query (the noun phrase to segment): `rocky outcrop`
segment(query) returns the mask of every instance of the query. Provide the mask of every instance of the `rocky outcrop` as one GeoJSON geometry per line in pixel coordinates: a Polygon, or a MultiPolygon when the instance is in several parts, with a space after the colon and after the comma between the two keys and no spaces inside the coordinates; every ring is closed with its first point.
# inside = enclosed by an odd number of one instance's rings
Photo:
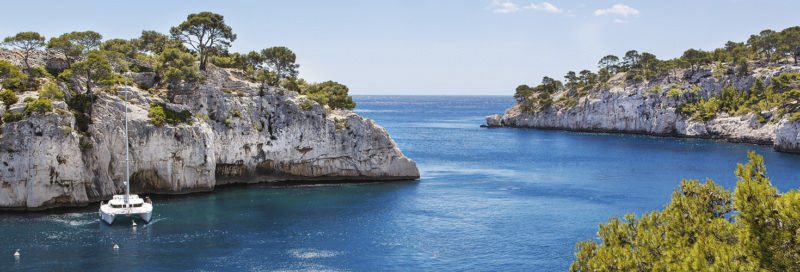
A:
{"type": "MultiPolygon", "coordinates": [[[[786,115],[781,117],[775,112],[764,112],[759,115],[751,113],[737,116],[733,116],[723,113],[708,121],[698,121],[678,112],[677,107],[690,99],[702,97],[706,99],[720,93],[725,84],[731,84],[738,89],[749,89],[757,77],[768,79],[783,72],[800,72],[800,67],[787,65],[776,69],[757,69],[754,74],[742,77],[732,76],[714,77],[710,70],[697,72],[691,76],[667,78],[655,82],[627,85],[623,80],[624,74],[619,74],[610,80],[607,87],[593,90],[590,95],[577,99],[576,105],[568,108],[554,107],[535,112],[523,112],[517,104],[501,115],[494,115],[486,117],[486,127],[515,127],[553,129],[595,132],[630,133],[666,136],[725,139],[731,141],[774,145],[777,150],[789,152],[800,152],[800,121],[789,121],[786,115]],[[669,97],[665,92],[656,93],[651,90],[657,89],[668,90],[673,83],[683,86],[697,86],[697,91],[669,97]]],[[[554,95],[555,101],[568,92],[564,91],[554,95]]]]}
{"type": "MultiPolygon", "coordinates": [[[[420,176],[415,162],[404,156],[386,130],[376,124],[349,111],[328,109],[294,92],[278,89],[259,90],[257,85],[243,80],[237,71],[210,67],[203,85],[174,91],[171,102],[136,87],[131,88],[129,100],[129,135],[131,186],[134,193],[178,194],[211,190],[220,185],[238,183],[273,182],[331,182],[399,180],[415,180],[420,176]],[[155,126],[147,115],[151,103],[163,103],[173,111],[187,110],[193,113],[189,124],[155,126]]],[[[124,87],[116,87],[99,93],[92,107],[91,123],[85,133],[78,131],[75,113],[68,110],[63,102],[56,103],[56,111],[47,113],[33,113],[20,121],[4,123],[0,128],[0,210],[35,210],[67,206],[82,206],[105,199],[124,190],[125,157],[124,118],[124,87]]],[[[131,74],[142,86],[149,82],[150,75],[131,74]]],[[[11,108],[22,107],[20,102],[11,108]]],[[[32,91],[25,96],[36,96],[32,91]]]]}

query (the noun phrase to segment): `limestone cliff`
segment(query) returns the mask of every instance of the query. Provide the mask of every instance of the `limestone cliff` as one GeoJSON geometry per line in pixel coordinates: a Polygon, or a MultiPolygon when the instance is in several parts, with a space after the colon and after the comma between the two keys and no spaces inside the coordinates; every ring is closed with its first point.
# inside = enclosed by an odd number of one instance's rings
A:
{"type": "MultiPolygon", "coordinates": [[[[775,110],[737,115],[722,113],[707,121],[694,119],[678,110],[680,105],[699,98],[708,99],[719,94],[725,85],[729,84],[739,90],[746,90],[751,88],[757,78],[762,78],[768,85],[771,77],[784,73],[798,73],[800,67],[786,63],[777,67],[759,66],[750,74],[746,76],[713,73],[711,69],[691,73],[686,71],[679,75],[662,78],[656,81],[632,83],[624,80],[624,73],[617,74],[601,87],[593,88],[588,95],[577,99],[574,106],[566,107],[557,105],[537,111],[524,112],[518,103],[501,115],[494,115],[486,117],[486,125],[490,127],[514,127],[556,129],[597,132],[633,133],[666,136],[724,139],[736,142],[744,142],[774,145],[777,150],[791,152],[800,152],[800,121],[790,121],[787,114],[782,116],[775,110]],[[689,89],[691,85],[695,90],[677,95],[668,95],[665,90],[678,86],[689,89]]],[[[554,100],[567,96],[570,90],[562,90],[553,95],[554,100]]]]}
{"type": "MultiPolygon", "coordinates": [[[[219,185],[236,183],[283,182],[375,181],[416,179],[420,176],[415,162],[404,156],[386,130],[376,124],[349,111],[328,109],[292,91],[271,88],[261,91],[256,84],[244,80],[237,70],[209,67],[204,84],[176,91],[168,102],[164,97],[132,86],[129,97],[130,165],[132,190],[136,193],[178,194],[212,190],[219,185]],[[191,123],[157,126],[151,122],[147,112],[151,103],[164,103],[167,108],[177,111],[187,110],[192,113],[191,123]]],[[[2,123],[0,130],[0,210],[35,210],[66,206],[82,206],[105,199],[124,190],[124,87],[117,86],[98,93],[92,107],[91,121],[85,134],[78,131],[75,113],[70,111],[64,102],[54,102],[54,112],[33,113],[19,121],[2,123]]],[[[129,74],[140,86],[148,84],[153,75],[145,73],[129,74]]],[[[36,96],[36,92],[26,92],[9,111],[22,112],[23,96],[36,96]]]]}

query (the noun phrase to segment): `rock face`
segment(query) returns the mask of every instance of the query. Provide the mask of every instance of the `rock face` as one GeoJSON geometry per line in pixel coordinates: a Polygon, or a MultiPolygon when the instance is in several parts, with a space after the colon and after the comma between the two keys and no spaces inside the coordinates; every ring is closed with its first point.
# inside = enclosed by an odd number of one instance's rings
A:
{"type": "MultiPolygon", "coordinates": [[[[568,108],[551,108],[536,112],[523,112],[517,104],[501,115],[494,115],[486,117],[486,127],[517,127],[555,129],[596,132],[631,133],[668,136],[724,139],[732,141],[774,145],[777,150],[789,152],[800,152],[800,121],[790,121],[785,116],[777,119],[777,112],[765,112],[761,114],[766,120],[753,113],[737,116],[721,114],[708,121],[695,121],[677,111],[677,106],[691,98],[701,97],[706,98],[719,94],[727,82],[739,89],[749,89],[757,77],[767,78],[785,72],[800,72],[800,67],[786,65],[778,69],[759,69],[752,75],[743,77],[725,76],[718,78],[713,77],[711,71],[701,71],[686,79],[666,78],[657,82],[625,86],[622,81],[623,75],[619,74],[610,80],[609,87],[596,89],[588,96],[578,99],[575,106],[568,108]],[[696,92],[673,96],[652,92],[653,87],[657,85],[666,91],[672,84],[687,85],[694,85],[700,88],[696,92]]],[[[554,100],[566,94],[565,90],[554,95],[554,100]]]]}
{"type": "MultiPolygon", "coordinates": [[[[412,180],[420,177],[415,162],[405,157],[385,130],[373,122],[348,111],[330,110],[294,92],[278,89],[259,90],[258,86],[241,79],[237,71],[209,67],[205,83],[200,86],[175,92],[171,103],[131,86],[129,109],[129,135],[131,186],[133,193],[178,194],[212,190],[219,185],[238,183],[273,182],[306,182],[412,180]],[[155,126],[148,116],[149,103],[164,103],[166,107],[177,111],[188,110],[194,114],[191,124],[155,126]]],[[[124,191],[125,156],[124,119],[124,88],[117,87],[110,91],[99,93],[92,107],[92,116],[87,135],[77,132],[76,114],[67,110],[63,102],[55,103],[56,112],[32,114],[20,121],[2,124],[0,138],[0,210],[35,210],[66,206],[84,206],[124,191]]],[[[146,83],[150,75],[129,75],[146,83]]]]}

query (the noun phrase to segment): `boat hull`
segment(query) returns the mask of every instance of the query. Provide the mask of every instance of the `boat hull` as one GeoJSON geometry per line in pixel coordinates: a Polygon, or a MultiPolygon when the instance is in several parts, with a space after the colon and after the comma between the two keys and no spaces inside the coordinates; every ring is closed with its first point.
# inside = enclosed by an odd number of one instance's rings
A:
{"type": "Polygon", "coordinates": [[[102,211],[99,212],[100,215],[100,219],[104,222],[109,225],[113,224],[114,221],[116,216],[112,214],[102,212],[102,211]]]}
{"type": "Polygon", "coordinates": [[[104,222],[109,225],[112,225],[114,221],[118,218],[138,218],[148,223],[151,221],[152,216],[152,212],[131,214],[117,214],[105,213],[101,211],[99,214],[100,214],[100,219],[104,222]]]}
{"type": "Polygon", "coordinates": [[[149,200],[145,201],[136,195],[116,195],[107,203],[101,203],[99,214],[101,220],[110,225],[114,223],[119,217],[132,218],[139,218],[147,223],[151,222],[153,206],[149,200]]]}

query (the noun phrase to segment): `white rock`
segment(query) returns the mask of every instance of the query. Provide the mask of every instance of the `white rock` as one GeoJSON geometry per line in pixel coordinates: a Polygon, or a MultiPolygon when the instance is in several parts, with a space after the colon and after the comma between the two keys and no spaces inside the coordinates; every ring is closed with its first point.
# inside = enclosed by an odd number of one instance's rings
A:
{"type": "MultiPolygon", "coordinates": [[[[728,139],[732,141],[765,144],[773,144],[778,151],[800,152],[800,122],[783,119],[776,122],[760,123],[758,115],[748,114],[744,116],[728,116],[724,114],[706,122],[693,121],[677,112],[676,107],[692,96],[708,98],[719,93],[725,85],[721,82],[733,82],[738,89],[748,89],[755,81],[755,77],[778,74],[779,72],[762,69],[756,74],[742,77],[726,76],[720,80],[710,76],[710,71],[704,70],[699,71],[691,78],[702,88],[696,93],[688,93],[678,97],[668,97],[664,94],[642,96],[655,84],[661,85],[662,90],[668,90],[670,85],[666,81],[645,85],[624,86],[619,80],[620,73],[611,79],[612,84],[610,91],[596,90],[587,97],[580,98],[576,106],[568,109],[553,109],[532,113],[521,112],[518,105],[508,109],[502,117],[490,116],[486,118],[487,126],[502,126],[609,132],[636,133],[669,136],[679,136],[728,139]]],[[[782,67],[781,71],[796,72],[798,67],[782,67]]],[[[563,94],[556,93],[554,99],[563,94]]],[[[767,115],[774,116],[770,111],[767,115]]]]}
{"type": "MultiPolygon", "coordinates": [[[[415,162],[404,156],[386,130],[376,124],[349,111],[328,112],[315,102],[310,110],[303,110],[299,104],[306,99],[294,92],[270,89],[260,96],[257,85],[241,80],[227,70],[211,68],[205,84],[196,89],[174,96],[181,104],[167,104],[167,108],[187,109],[196,114],[192,124],[154,126],[147,116],[150,103],[163,101],[133,87],[130,94],[129,117],[132,192],[175,194],[212,190],[218,185],[235,183],[313,181],[364,181],[416,179],[420,176],[415,162]],[[222,90],[237,90],[228,94],[222,90]]],[[[84,206],[124,191],[124,101],[117,95],[99,93],[93,106],[92,123],[87,131],[91,137],[82,136],[77,130],[73,113],[64,111],[33,115],[16,122],[2,124],[0,136],[0,210],[35,210],[66,206],[84,206]],[[85,138],[82,151],[81,137],[85,138]]],[[[57,102],[57,109],[64,106],[57,102]]]]}

